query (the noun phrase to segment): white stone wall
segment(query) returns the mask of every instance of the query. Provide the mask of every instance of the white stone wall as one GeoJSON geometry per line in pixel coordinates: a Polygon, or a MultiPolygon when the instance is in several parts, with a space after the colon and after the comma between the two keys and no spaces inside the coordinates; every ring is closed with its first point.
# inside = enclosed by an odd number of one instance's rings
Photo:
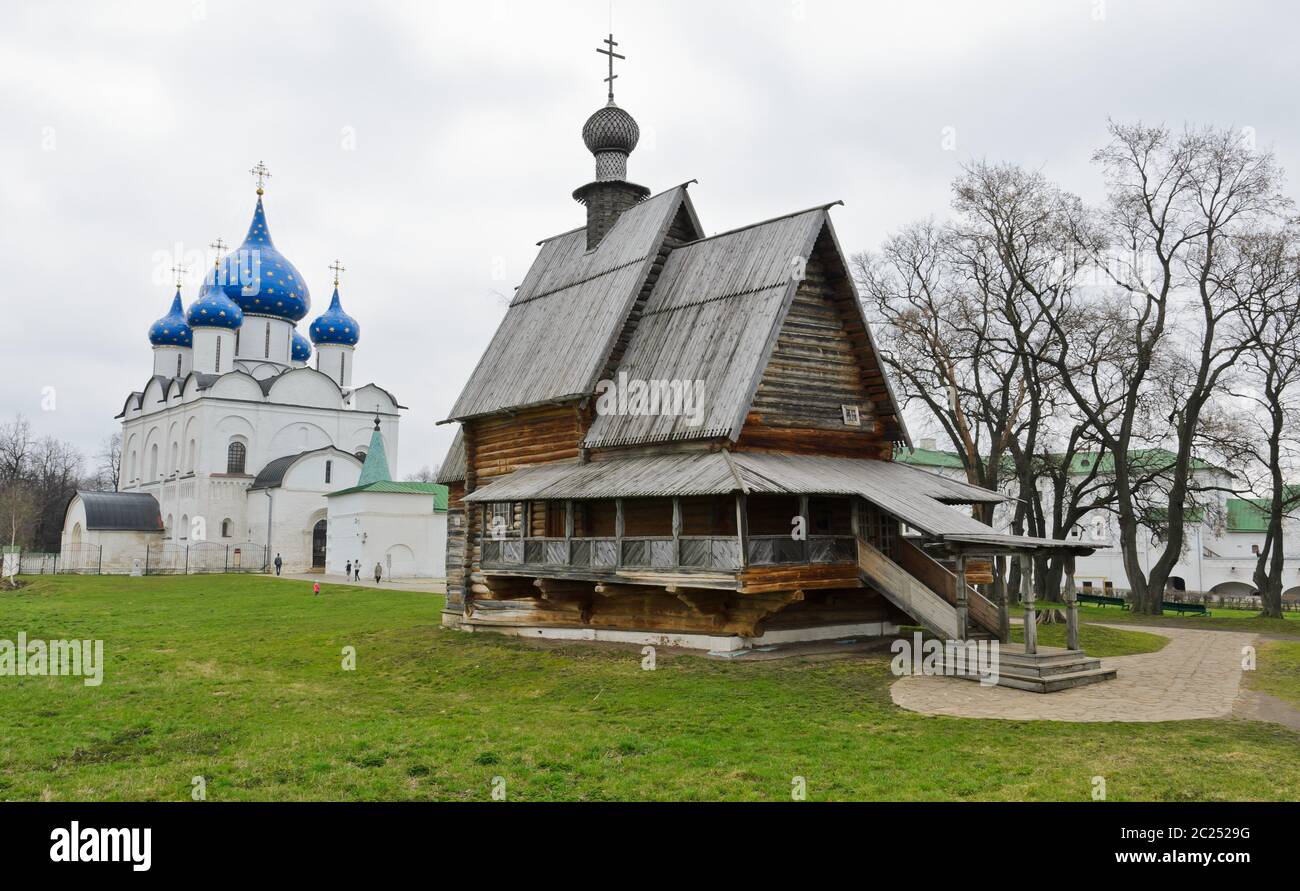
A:
{"type": "Polygon", "coordinates": [[[375,563],[382,565],[384,578],[445,578],[447,514],[433,511],[431,495],[361,492],[329,498],[329,528],[330,542],[327,569],[329,575],[343,575],[348,560],[361,560],[363,580],[373,580],[375,563]]]}

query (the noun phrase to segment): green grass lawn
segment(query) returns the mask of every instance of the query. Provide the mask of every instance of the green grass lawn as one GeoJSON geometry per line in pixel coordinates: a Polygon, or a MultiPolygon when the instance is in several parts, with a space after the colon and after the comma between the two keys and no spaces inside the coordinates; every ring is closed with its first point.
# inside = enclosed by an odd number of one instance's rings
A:
{"type": "MultiPolygon", "coordinates": [[[[1145,632],[1108,628],[1095,625],[1080,624],[1080,648],[1090,656],[1101,658],[1156,652],[1163,648],[1168,642],[1168,638],[1145,632]]],[[[1038,626],[1038,642],[1040,646],[1066,647],[1066,625],[1061,623],[1038,626]]],[[[1014,625],[1011,630],[1012,641],[1023,643],[1024,635],[1023,625],[1014,625]]]]}
{"type": "Polygon", "coordinates": [[[78,678],[0,678],[0,799],[190,799],[192,777],[205,777],[208,800],[385,799],[489,800],[493,777],[503,777],[510,800],[622,799],[789,800],[793,777],[806,778],[809,799],[1090,799],[1093,776],[1105,776],[1110,800],[1300,799],[1300,734],[1275,725],[1235,720],[1105,725],[969,720],[920,716],[891,704],[888,650],[852,658],[728,662],[660,653],[657,671],[642,671],[639,649],[573,645],[547,648],[493,635],[471,635],[439,628],[440,597],[327,585],[316,599],[305,582],[233,576],[169,578],[48,577],[0,597],[0,639],[96,638],[104,640],[106,665],[103,686],[86,688],[78,678]],[[356,671],[340,670],[343,647],[356,647],[356,671]]]}
{"type": "MultiPolygon", "coordinates": [[[[1116,606],[1101,607],[1080,605],[1079,610],[1081,622],[1100,622],[1112,624],[1135,624],[1206,630],[1221,630],[1300,636],[1300,612],[1286,612],[1283,619],[1272,619],[1260,618],[1258,611],[1209,607],[1210,616],[1194,617],[1180,617],[1172,613],[1161,616],[1139,615],[1116,606]]],[[[1017,605],[1011,605],[1010,610],[1011,615],[1023,616],[1023,608],[1017,605]]],[[[1063,610],[1063,604],[1049,604],[1063,610]]],[[[1046,604],[1038,600],[1037,605],[1040,609],[1046,604]]]]}
{"type": "Polygon", "coordinates": [[[1248,683],[1255,690],[1272,695],[1286,701],[1294,707],[1300,710],[1300,642],[1274,641],[1262,641],[1257,652],[1256,671],[1244,673],[1248,683]]]}

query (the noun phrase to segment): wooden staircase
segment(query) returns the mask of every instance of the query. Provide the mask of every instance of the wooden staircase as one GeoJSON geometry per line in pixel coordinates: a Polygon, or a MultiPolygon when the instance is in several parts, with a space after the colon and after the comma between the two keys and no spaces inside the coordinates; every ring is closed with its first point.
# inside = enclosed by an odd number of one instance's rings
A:
{"type": "MultiPolygon", "coordinates": [[[[864,581],[933,634],[945,640],[959,639],[955,574],[908,541],[901,541],[897,563],[859,536],[857,541],[858,565],[864,581]]],[[[1044,647],[1034,654],[1014,651],[1004,646],[998,650],[998,685],[1032,692],[1049,693],[1114,679],[1117,670],[1102,667],[1100,660],[1087,656],[1083,651],[1044,647]]],[[[997,607],[968,585],[968,625],[965,640],[998,639],[999,617],[997,607]]],[[[959,675],[970,680],[980,681],[980,676],[972,671],[959,675]]]]}
{"type": "MultiPolygon", "coordinates": [[[[857,538],[858,567],[865,581],[885,596],[892,604],[911,616],[932,633],[946,640],[958,639],[956,576],[908,541],[901,542],[898,563],[861,538],[857,538]]],[[[968,616],[967,629],[964,639],[973,640],[998,638],[998,608],[969,585],[967,593],[968,616]]]]}

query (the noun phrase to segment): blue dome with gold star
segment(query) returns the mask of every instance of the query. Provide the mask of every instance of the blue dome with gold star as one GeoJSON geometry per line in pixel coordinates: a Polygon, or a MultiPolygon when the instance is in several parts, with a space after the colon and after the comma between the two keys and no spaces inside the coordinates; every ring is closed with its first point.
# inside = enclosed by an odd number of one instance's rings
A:
{"type": "Polygon", "coordinates": [[[307,362],[310,358],[312,351],[311,343],[299,331],[295,329],[292,335],[291,357],[292,361],[299,362],[307,362]]]}
{"type": "Polygon", "coordinates": [[[216,284],[216,272],[215,268],[207,277],[197,299],[187,310],[186,320],[191,329],[203,327],[215,328],[238,329],[243,321],[243,311],[226,294],[222,286],[216,284]]]}
{"type": "Polygon", "coordinates": [[[329,308],[313,322],[309,328],[312,341],[317,345],[332,344],[354,346],[358,343],[360,330],[357,322],[342,309],[338,290],[336,285],[329,308]]]}
{"type": "Polygon", "coordinates": [[[224,293],[246,313],[275,317],[296,323],[308,314],[311,304],[309,290],[305,281],[294,265],[274,247],[267,224],[262,198],[259,194],[253,218],[244,242],[223,261],[222,268],[224,293]]]}
{"type": "Polygon", "coordinates": [[[152,346],[168,346],[191,347],[193,342],[192,331],[186,321],[182,307],[181,292],[178,288],[168,312],[150,326],[148,336],[152,346]]]}

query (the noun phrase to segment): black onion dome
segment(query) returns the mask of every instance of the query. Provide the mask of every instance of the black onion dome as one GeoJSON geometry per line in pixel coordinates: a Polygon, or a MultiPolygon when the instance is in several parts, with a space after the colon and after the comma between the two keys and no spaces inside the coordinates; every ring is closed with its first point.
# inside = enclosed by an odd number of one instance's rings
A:
{"type": "Polygon", "coordinates": [[[639,126],[630,114],[618,106],[611,100],[608,105],[595,112],[587,121],[583,128],[583,139],[589,151],[596,153],[614,151],[630,154],[637,146],[640,136],[639,126]]]}

